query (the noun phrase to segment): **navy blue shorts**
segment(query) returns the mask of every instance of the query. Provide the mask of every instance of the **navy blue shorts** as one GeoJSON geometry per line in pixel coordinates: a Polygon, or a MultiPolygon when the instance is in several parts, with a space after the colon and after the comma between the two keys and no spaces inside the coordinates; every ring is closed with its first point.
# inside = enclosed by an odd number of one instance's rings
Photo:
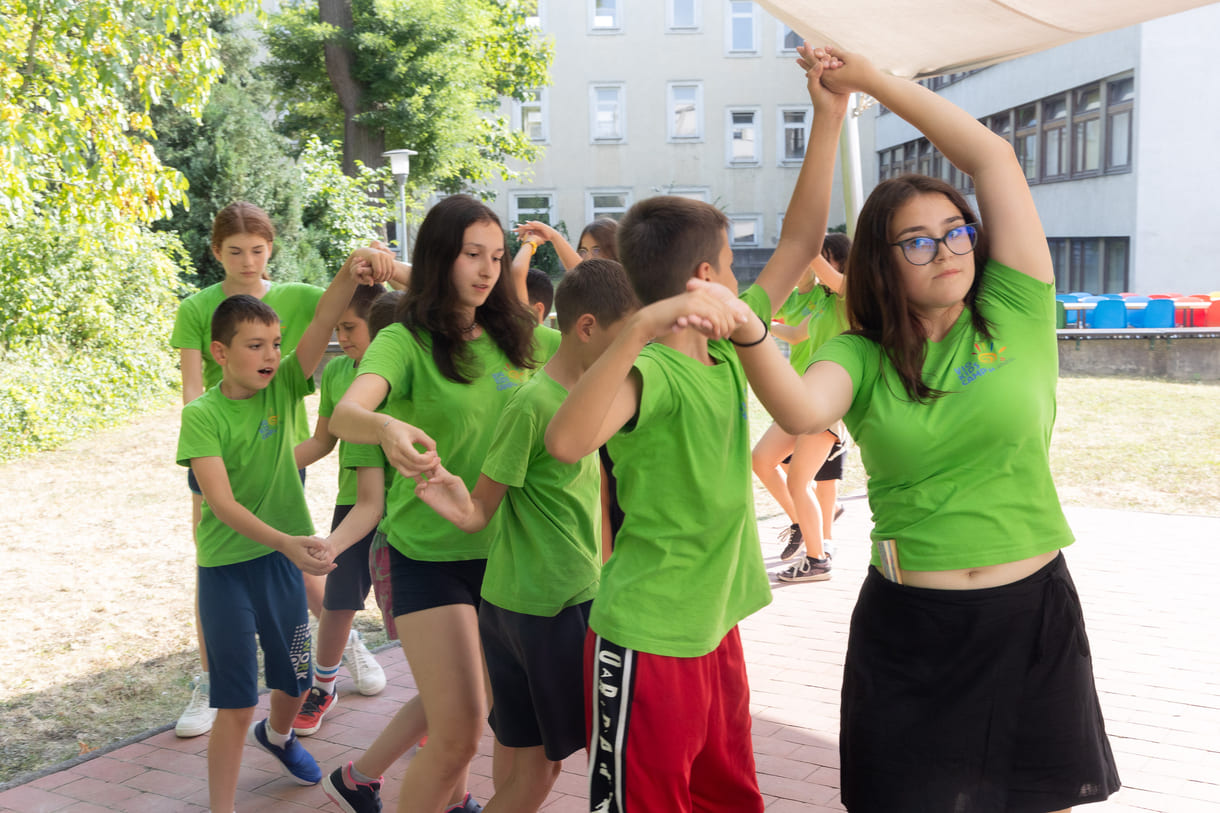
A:
{"type": "Polygon", "coordinates": [[[552,618],[518,613],[484,602],[479,609],[479,629],[493,696],[493,705],[487,720],[501,745],[513,748],[542,747],[548,760],[559,762],[587,745],[584,714],[583,653],[591,601],[565,608],[552,618]]]}
{"type": "Polygon", "coordinates": [[[395,617],[436,607],[467,603],[478,609],[481,602],[481,588],[487,559],[436,562],[408,558],[390,544],[389,548],[393,613],[395,617]]]}
{"type": "MultiPolygon", "coordinates": [[[[369,562],[369,550],[376,528],[366,535],[336,557],[334,561],[337,567],[326,576],[323,606],[327,610],[363,610],[372,584],[369,562]]],[[[331,529],[332,533],[355,506],[353,505],[335,505],[331,529]]]]}
{"type": "MultiPolygon", "coordinates": [[[[192,494],[202,496],[202,492],[192,468],[187,467],[187,478],[188,488],[192,494]]],[[[303,486],[306,480],[306,469],[302,468],[297,471],[303,486]]]]}
{"type": "Polygon", "coordinates": [[[217,708],[249,708],[257,705],[259,688],[256,646],[261,646],[264,656],[266,686],[299,697],[312,684],[311,661],[311,643],[304,585],[300,569],[278,551],[253,560],[224,566],[198,568],[198,601],[210,671],[210,706],[217,708]]]}

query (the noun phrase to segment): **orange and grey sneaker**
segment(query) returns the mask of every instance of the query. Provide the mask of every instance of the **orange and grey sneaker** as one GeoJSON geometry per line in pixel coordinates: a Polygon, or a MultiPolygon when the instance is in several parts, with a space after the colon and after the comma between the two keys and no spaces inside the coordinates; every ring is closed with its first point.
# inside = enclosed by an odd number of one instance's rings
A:
{"type": "Polygon", "coordinates": [[[327,692],[315,686],[310,689],[304,702],[293,723],[293,731],[300,736],[312,735],[320,728],[323,717],[336,704],[336,694],[327,692]]]}

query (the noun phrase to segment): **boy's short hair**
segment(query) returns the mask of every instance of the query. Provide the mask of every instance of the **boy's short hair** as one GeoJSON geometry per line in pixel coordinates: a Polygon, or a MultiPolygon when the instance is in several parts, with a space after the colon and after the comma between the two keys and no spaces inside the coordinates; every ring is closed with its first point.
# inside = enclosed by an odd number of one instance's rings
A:
{"type": "Polygon", "coordinates": [[[347,307],[353,311],[358,318],[367,322],[371,306],[378,297],[386,292],[386,288],[378,282],[372,285],[358,284],[347,307]]]}
{"type": "Polygon", "coordinates": [[[560,331],[566,333],[580,316],[587,313],[593,315],[601,326],[609,326],[639,308],[639,301],[622,266],[613,260],[595,258],[582,261],[562,278],[555,292],[555,302],[557,313],[557,323],[560,331]]]}
{"type": "Polygon", "coordinates": [[[370,340],[376,336],[383,328],[397,321],[397,313],[400,301],[406,292],[395,290],[389,290],[381,294],[373,301],[368,310],[366,320],[369,330],[370,340]]]}
{"type": "Polygon", "coordinates": [[[851,247],[851,240],[846,234],[835,232],[825,234],[822,252],[824,259],[836,261],[841,272],[845,270],[846,263],[851,247]]]}
{"type": "Polygon", "coordinates": [[[647,304],[685,292],[685,285],[701,262],[717,264],[729,222],[723,212],[707,203],[676,196],[656,196],[636,202],[621,219],[617,235],[619,258],[641,302],[647,304]]]}
{"type": "Polygon", "coordinates": [[[528,296],[531,306],[541,303],[545,306],[543,317],[550,313],[554,300],[554,286],[549,276],[539,268],[531,267],[528,271],[526,281],[528,296]]]}
{"type": "Polygon", "coordinates": [[[250,295],[240,294],[225,298],[213,313],[211,327],[211,340],[220,342],[228,346],[239,329],[240,323],[255,322],[269,326],[280,325],[280,319],[272,307],[264,302],[250,295]]]}

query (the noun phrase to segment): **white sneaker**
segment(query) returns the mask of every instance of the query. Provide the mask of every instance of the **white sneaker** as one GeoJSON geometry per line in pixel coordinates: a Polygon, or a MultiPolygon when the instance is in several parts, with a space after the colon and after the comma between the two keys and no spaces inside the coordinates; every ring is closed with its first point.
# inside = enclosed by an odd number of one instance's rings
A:
{"type": "Polygon", "coordinates": [[[343,654],[343,659],[359,693],[366,696],[379,694],[385,688],[386,682],[384,671],[373,655],[365,646],[358,632],[354,629],[349,632],[348,641],[343,654]]]}
{"type": "Polygon", "coordinates": [[[175,735],[181,738],[189,738],[198,736],[208,733],[211,729],[217,714],[217,709],[209,707],[209,681],[201,675],[195,678],[193,682],[194,686],[191,698],[178,720],[175,727],[175,735]]]}

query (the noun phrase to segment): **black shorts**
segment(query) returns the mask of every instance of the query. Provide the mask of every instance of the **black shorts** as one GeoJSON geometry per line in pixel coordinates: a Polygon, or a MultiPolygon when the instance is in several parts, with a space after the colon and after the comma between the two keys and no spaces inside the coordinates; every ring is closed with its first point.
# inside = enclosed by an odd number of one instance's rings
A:
{"type": "Polygon", "coordinates": [[[996,588],[959,591],[914,588],[890,583],[871,566],[852,617],[842,692],[840,749],[842,802],[851,813],[1043,813],[1107,799],[1120,785],[1094,685],[1091,656],[1079,600],[1062,555],[1024,580],[996,588]]]}
{"type": "MultiPolygon", "coordinates": [[[[376,532],[375,528],[366,535],[336,557],[334,561],[337,567],[326,576],[323,607],[328,610],[363,610],[372,584],[369,562],[369,551],[372,539],[376,532]]],[[[335,505],[331,529],[332,533],[355,506],[353,505],[335,505]]]]}
{"type": "Polygon", "coordinates": [[[493,696],[493,705],[487,720],[501,745],[513,748],[543,747],[547,760],[558,762],[586,746],[583,681],[583,650],[592,600],[563,609],[553,617],[521,614],[484,602],[479,611],[479,629],[493,696]]]}
{"type": "Polygon", "coordinates": [[[814,482],[820,482],[834,480],[842,480],[844,475],[844,461],[846,456],[842,443],[836,440],[831,449],[826,460],[814,477],[814,482]]]}
{"type": "MultiPolygon", "coordinates": [[[[202,496],[202,492],[192,468],[187,467],[187,482],[189,491],[195,495],[202,496]]],[[[299,468],[298,473],[303,486],[306,479],[306,468],[299,468]]]]}
{"type": "Polygon", "coordinates": [[[477,609],[481,603],[481,588],[487,559],[433,562],[409,558],[392,546],[389,546],[392,605],[395,617],[436,607],[467,603],[477,609]]]}

